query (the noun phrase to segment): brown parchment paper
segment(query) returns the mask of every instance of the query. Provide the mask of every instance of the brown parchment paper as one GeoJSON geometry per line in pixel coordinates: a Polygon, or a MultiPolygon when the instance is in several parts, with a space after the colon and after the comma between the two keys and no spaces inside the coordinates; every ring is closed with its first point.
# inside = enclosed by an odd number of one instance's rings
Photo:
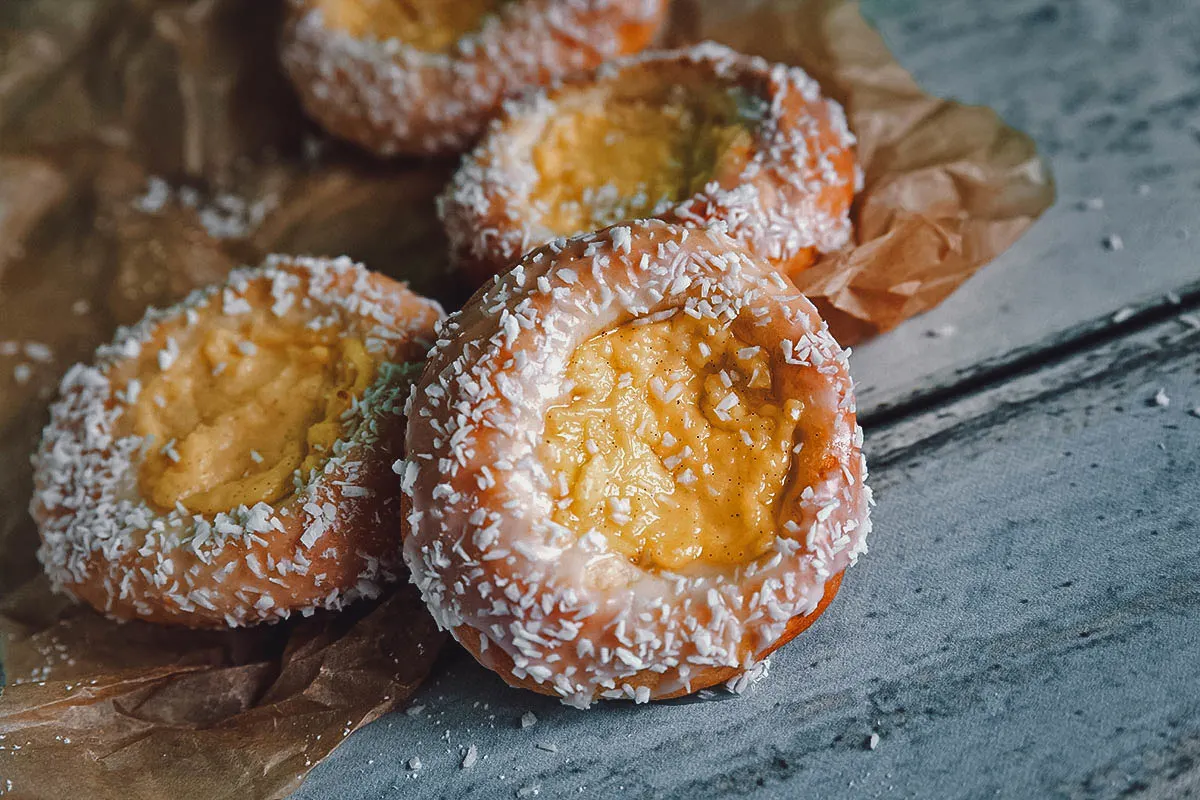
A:
{"type": "Polygon", "coordinates": [[[1053,182],[1030,137],[1008,126],[990,109],[959,104],[925,94],[894,58],[878,34],[864,20],[855,3],[838,0],[687,0],[687,6],[676,6],[677,36],[681,39],[713,38],[742,51],[800,66],[818,80],[825,94],[841,102],[858,141],[857,152],[865,183],[854,204],[855,241],[841,252],[822,258],[815,266],[791,276],[802,291],[817,303],[841,343],[854,344],[935,306],[982,266],[1012,244],[1054,200],[1053,182]]]}
{"type": "MultiPolygon", "coordinates": [[[[376,162],[326,137],[303,117],[275,62],[280,0],[17,0],[0,3],[0,645],[6,682],[0,703],[0,795],[29,798],[271,798],[284,796],[351,731],[405,701],[431,668],[443,640],[409,588],[344,612],[248,631],[206,633],[114,623],[51,594],[34,557],[36,533],[26,511],[31,485],[28,461],[60,374],[152,304],[166,304],[269,252],[348,254],[453,306],[473,290],[449,273],[433,200],[454,167],[453,162],[376,162]]],[[[677,0],[665,42],[676,44],[707,38],[806,69],[847,108],[866,182],[855,206],[856,242],[793,278],[818,302],[843,343],[859,342],[933,306],[1016,239],[1053,200],[1052,182],[1028,137],[1004,125],[992,111],[941,101],[922,93],[850,2],[837,0],[677,0]]]]}

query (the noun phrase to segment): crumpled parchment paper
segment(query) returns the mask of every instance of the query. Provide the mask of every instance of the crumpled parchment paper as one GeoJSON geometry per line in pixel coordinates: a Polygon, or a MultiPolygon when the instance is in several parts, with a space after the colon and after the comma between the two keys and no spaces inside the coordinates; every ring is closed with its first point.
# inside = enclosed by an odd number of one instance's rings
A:
{"type": "MultiPolygon", "coordinates": [[[[274,59],[281,10],[279,0],[20,0],[0,4],[0,644],[7,686],[0,697],[0,795],[34,798],[271,798],[284,796],[351,731],[403,703],[429,671],[443,639],[407,586],[380,602],[267,628],[213,633],[114,623],[50,593],[34,557],[37,536],[26,510],[32,481],[28,461],[60,374],[124,324],[270,252],[348,254],[453,306],[473,289],[447,273],[444,242],[432,203],[453,168],[453,162],[377,162],[327,138],[303,117],[274,59]]],[[[843,343],[854,343],[932,307],[1013,242],[1053,200],[1053,184],[1030,139],[1004,124],[992,111],[944,101],[922,93],[850,2],[839,0],[677,0],[666,43],[710,39],[807,69],[847,109],[866,183],[855,205],[856,241],[792,278],[820,305],[843,343]]]]}

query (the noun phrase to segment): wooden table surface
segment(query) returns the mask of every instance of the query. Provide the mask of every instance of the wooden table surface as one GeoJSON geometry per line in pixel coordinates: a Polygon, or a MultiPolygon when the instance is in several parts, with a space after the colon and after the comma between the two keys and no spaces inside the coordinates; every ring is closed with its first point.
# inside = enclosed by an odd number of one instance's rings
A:
{"type": "Polygon", "coordinates": [[[359,731],[309,776],[295,798],[701,797],[1176,797],[1200,795],[1200,57],[1200,15],[1193,0],[1011,0],[1007,2],[875,0],[864,5],[899,58],[931,92],[993,106],[1011,123],[1031,133],[1052,162],[1060,201],[1017,245],[936,310],[857,350],[854,359],[878,504],[871,551],[848,576],[839,598],[813,629],[773,657],[770,676],[743,696],[637,707],[613,702],[583,713],[505,686],[457,650],[448,655],[407,713],[395,713],[359,731]],[[460,766],[471,744],[480,759],[470,770],[460,766]],[[1116,235],[1124,248],[1105,248],[1105,238],[1116,235]]]}

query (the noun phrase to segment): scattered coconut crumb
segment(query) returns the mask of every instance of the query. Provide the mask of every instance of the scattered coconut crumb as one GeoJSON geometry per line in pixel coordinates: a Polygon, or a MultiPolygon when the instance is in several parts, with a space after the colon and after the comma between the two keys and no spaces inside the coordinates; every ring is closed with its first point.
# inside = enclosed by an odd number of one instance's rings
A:
{"type": "Polygon", "coordinates": [[[474,767],[478,761],[478,747],[474,744],[469,744],[461,761],[460,769],[470,769],[474,767]]]}
{"type": "Polygon", "coordinates": [[[558,747],[552,743],[544,742],[537,742],[535,745],[536,748],[550,753],[558,753],[558,747]]]}
{"type": "Polygon", "coordinates": [[[422,763],[419,757],[415,756],[407,760],[407,767],[412,771],[419,771],[422,767],[422,763]]]}
{"type": "Polygon", "coordinates": [[[246,237],[258,228],[267,215],[277,205],[277,200],[272,197],[250,202],[231,194],[221,194],[208,206],[199,209],[200,221],[210,236],[219,239],[246,237]]]}
{"type": "Polygon", "coordinates": [[[520,788],[516,791],[516,796],[519,798],[532,797],[540,795],[540,786],[536,784],[530,784],[532,785],[527,785],[520,788]]]}
{"type": "Polygon", "coordinates": [[[525,712],[520,719],[520,725],[522,729],[527,729],[537,724],[537,716],[531,712],[525,712]]]}
{"type": "Polygon", "coordinates": [[[302,156],[304,161],[310,165],[319,165],[328,140],[307,133],[302,141],[302,156]]]}
{"type": "Polygon", "coordinates": [[[952,336],[956,333],[956,326],[949,324],[945,324],[934,329],[926,330],[925,335],[930,338],[944,338],[952,336]]]}
{"type": "Polygon", "coordinates": [[[86,314],[92,309],[89,301],[85,299],[79,299],[74,302],[71,307],[72,313],[77,316],[82,316],[86,314]]]}
{"type": "Polygon", "coordinates": [[[278,199],[272,195],[252,202],[229,193],[220,193],[206,203],[202,203],[200,193],[195,187],[183,186],[174,191],[167,181],[157,176],[149,176],[145,193],[134,200],[133,207],[146,214],[159,214],[173,198],[183,207],[196,210],[201,224],[210,236],[218,239],[243,238],[254,232],[266,217],[278,204],[278,199]]]}
{"type": "Polygon", "coordinates": [[[1117,234],[1113,233],[1107,235],[1103,240],[1103,246],[1110,251],[1122,251],[1124,247],[1123,239],[1117,234]]]}
{"type": "Polygon", "coordinates": [[[727,690],[736,694],[741,694],[756,683],[766,678],[769,674],[771,662],[769,658],[760,661],[738,675],[726,681],[725,686],[727,690]]]}
{"type": "Polygon", "coordinates": [[[1112,318],[1112,322],[1116,324],[1120,324],[1135,316],[1137,312],[1133,307],[1123,307],[1113,314],[1112,318]]]}
{"type": "MultiPolygon", "coordinates": [[[[21,355],[35,363],[47,363],[53,359],[53,352],[47,345],[37,342],[0,341],[0,356],[12,357],[21,355]]],[[[15,365],[12,370],[12,378],[17,385],[25,385],[30,381],[33,375],[33,367],[31,363],[22,362],[15,365]]]]}
{"type": "Polygon", "coordinates": [[[30,341],[23,344],[23,351],[27,358],[39,363],[47,363],[53,360],[53,352],[50,347],[42,343],[30,341]]]}
{"type": "Polygon", "coordinates": [[[1170,406],[1170,399],[1164,388],[1159,388],[1152,399],[1152,403],[1156,406],[1164,408],[1170,406]]]}
{"type": "Polygon", "coordinates": [[[867,749],[874,751],[876,749],[880,741],[880,737],[878,733],[873,733],[867,738],[866,745],[867,749]]]}
{"type": "Polygon", "coordinates": [[[1102,210],[1104,207],[1104,201],[1102,196],[1093,196],[1080,201],[1078,205],[1079,209],[1087,211],[1102,210]]]}
{"type": "Polygon", "coordinates": [[[134,206],[137,210],[150,214],[156,214],[163,209],[171,197],[171,189],[166,180],[156,176],[148,176],[145,193],[134,200],[134,206]]]}

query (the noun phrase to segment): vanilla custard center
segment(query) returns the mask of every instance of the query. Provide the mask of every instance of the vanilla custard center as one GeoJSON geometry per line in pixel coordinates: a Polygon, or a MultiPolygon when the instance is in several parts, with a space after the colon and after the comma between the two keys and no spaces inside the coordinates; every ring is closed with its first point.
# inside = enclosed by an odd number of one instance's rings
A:
{"type": "Polygon", "coordinates": [[[679,202],[702,190],[717,174],[720,162],[748,152],[751,142],[748,128],[739,120],[735,100],[731,95],[706,104],[677,99],[663,103],[635,100],[611,103],[556,116],[549,122],[531,157],[540,178],[530,200],[543,211],[542,223],[556,235],[570,236],[629,219],[649,216],[661,202],[679,202]]]}
{"type": "Polygon", "coordinates": [[[322,9],[326,25],[332,28],[343,30],[356,37],[372,36],[383,41],[394,39],[421,51],[439,53],[448,52],[464,36],[479,30],[485,18],[512,0],[318,0],[318,7],[322,9]]]}
{"type": "Polygon", "coordinates": [[[587,341],[577,349],[566,370],[573,387],[568,398],[547,412],[542,453],[556,504],[553,520],[583,535],[595,530],[606,538],[611,548],[644,568],[677,571],[698,562],[710,565],[742,565],[765,553],[776,535],[776,508],[788,481],[801,402],[777,403],[773,390],[768,353],[747,345],[713,320],[697,320],[681,312],[669,320],[642,325],[628,324],[587,341]]]}
{"type": "Polygon", "coordinates": [[[139,481],[143,496],[160,508],[168,509],[180,504],[190,513],[213,514],[262,501],[270,504],[292,493],[297,470],[303,478],[327,459],[343,428],[342,415],[373,379],[376,366],[361,342],[330,329],[312,330],[296,326],[283,328],[264,313],[255,315],[235,328],[216,327],[202,334],[197,343],[142,387],[133,410],[134,432],[148,441],[139,481]]]}

